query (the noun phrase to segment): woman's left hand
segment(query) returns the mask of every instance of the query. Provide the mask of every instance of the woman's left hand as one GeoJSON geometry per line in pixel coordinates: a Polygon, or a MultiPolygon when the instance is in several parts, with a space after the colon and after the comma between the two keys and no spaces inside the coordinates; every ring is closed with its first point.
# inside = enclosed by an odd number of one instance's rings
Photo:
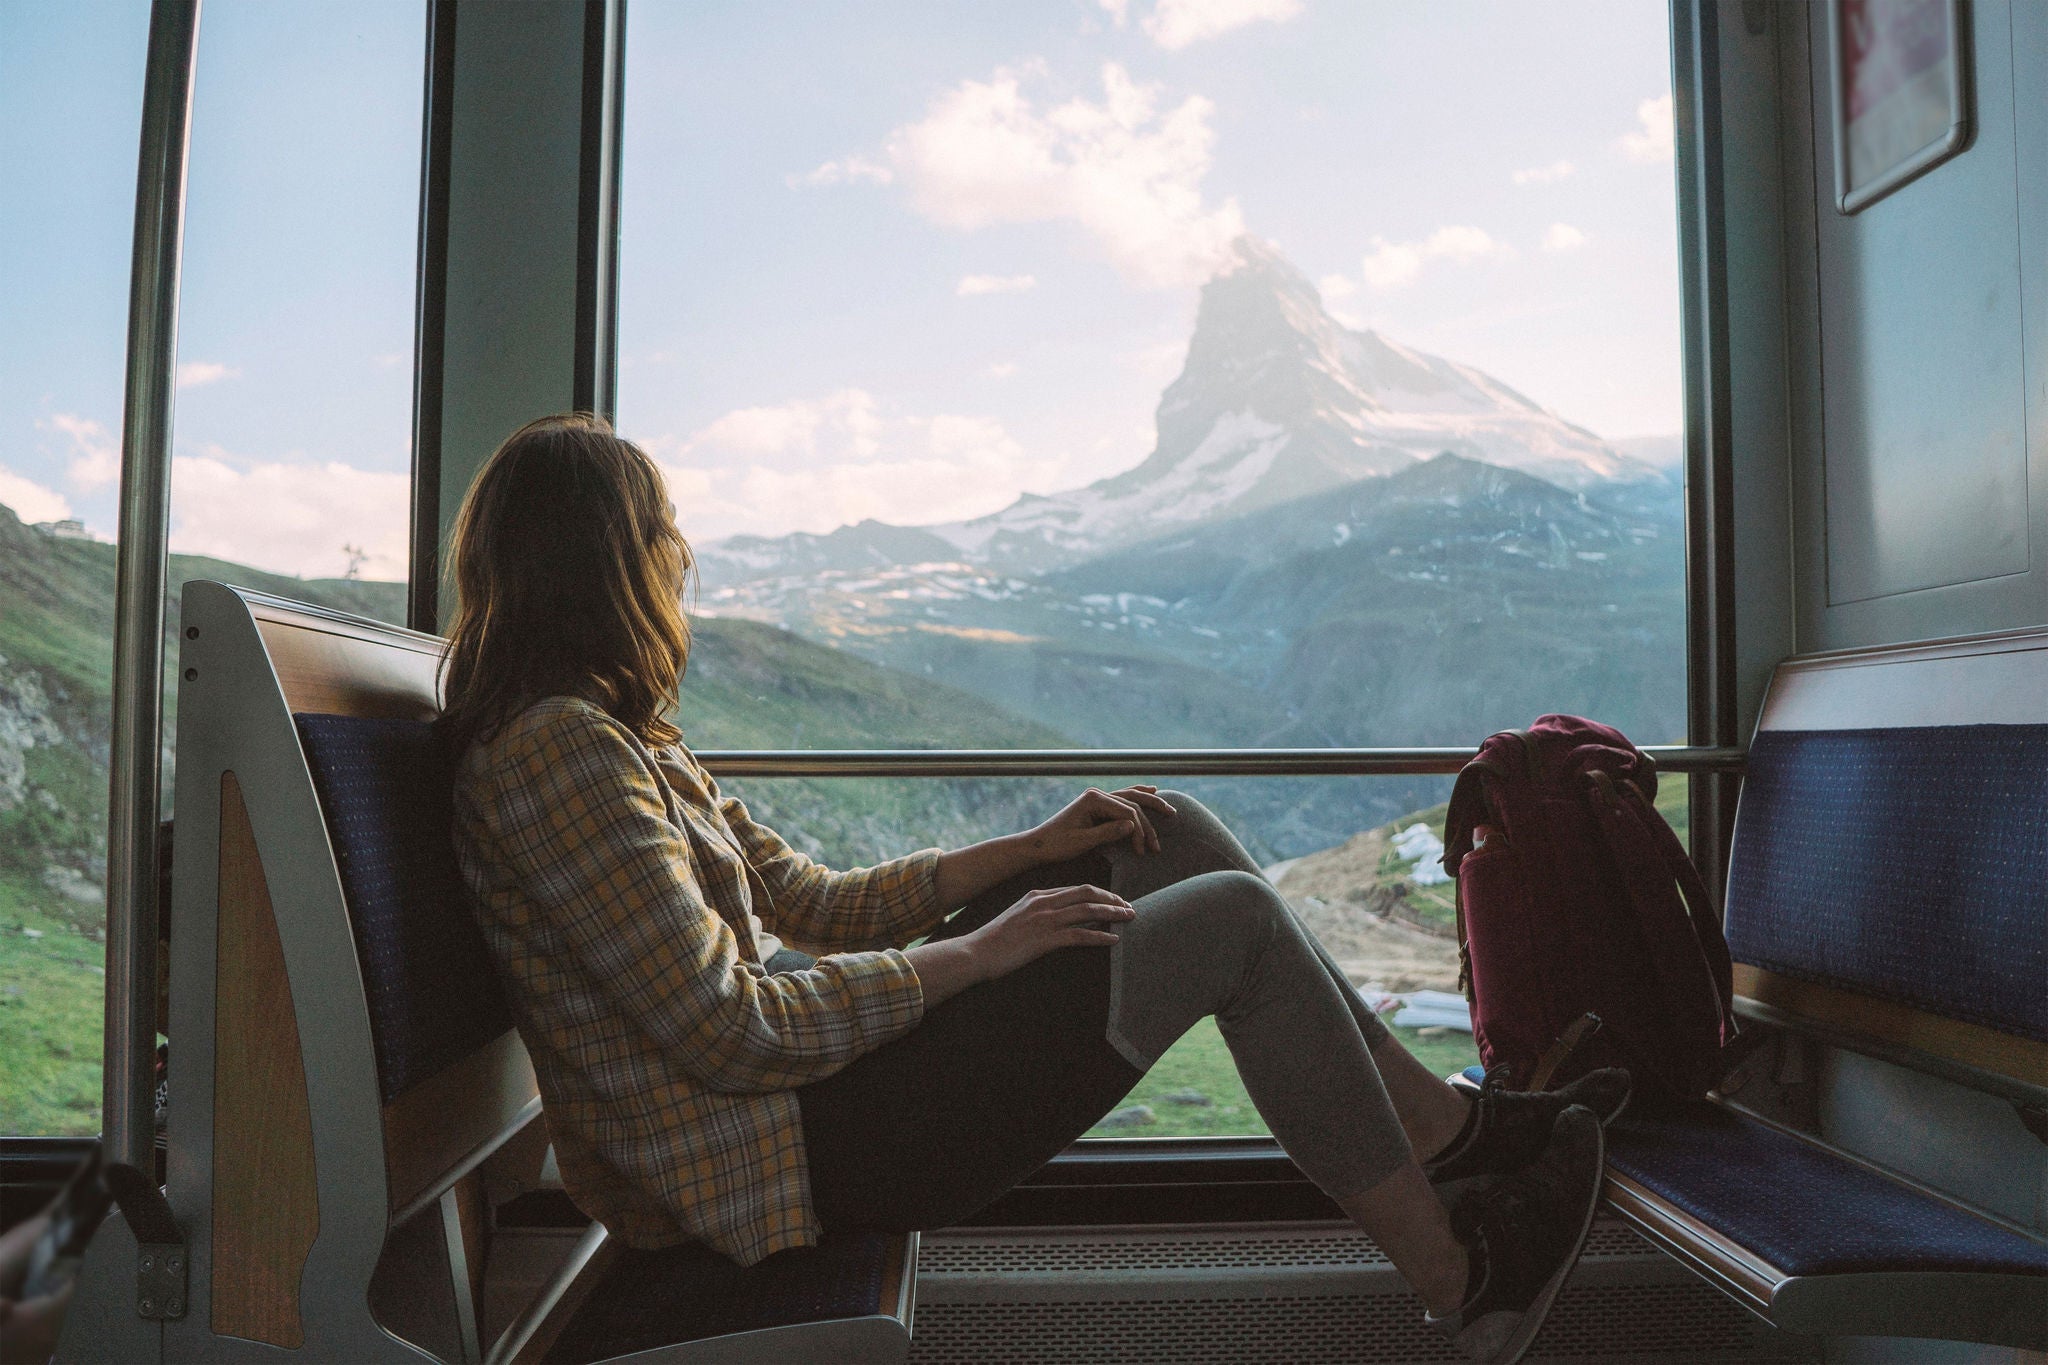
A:
{"type": "Polygon", "coordinates": [[[1139,785],[1108,793],[1092,787],[1050,819],[1027,833],[1026,839],[1033,853],[1043,862],[1063,861],[1123,838],[1129,838],[1134,852],[1141,855],[1158,851],[1160,846],[1152,816],[1174,814],[1174,808],[1158,794],[1155,786],[1139,785]]]}

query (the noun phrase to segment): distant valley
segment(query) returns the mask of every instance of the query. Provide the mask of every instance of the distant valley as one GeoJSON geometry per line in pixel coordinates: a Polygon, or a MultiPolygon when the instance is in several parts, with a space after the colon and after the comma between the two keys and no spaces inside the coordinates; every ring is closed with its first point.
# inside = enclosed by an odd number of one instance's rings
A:
{"type": "MultiPolygon", "coordinates": [[[[696,748],[980,748],[1463,745],[1552,709],[1614,721],[1642,743],[1678,740],[1684,729],[1683,516],[1673,437],[1607,443],[1480,371],[1335,322],[1310,283],[1267,246],[1243,241],[1236,266],[1204,288],[1183,371],[1159,398],[1154,449],[1128,471],[967,521],[935,525],[855,524],[824,535],[732,538],[700,547],[695,645],[677,719],[696,748]]],[[[0,1119],[18,1131],[93,1131],[97,1125],[114,547],[27,526],[0,507],[0,1072],[0,1119]]],[[[1167,779],[1215,807],[1263,864],[1298,859],[1287,887],[1314,924],[1366,978],[1435,985],[1450,961],[1437,890],[1416,886],[1389,839],[1446,797],[1446,778],[1167,779]]],[[[1069,779],[741,779],[725,784],[796,845],[831,865],[855,866],[929,845],[955,846],[1042,820],[1084,784],[1069,779]]],[[[167,799],[175,791],[176,597],[185,580],[211,578],[394,622],[403,616],[402,584],[286,578],[219,560],[172,556],[166,633],[167,799]]]]}
{"type": "MultiPolygon", "coordinates": [[[[1480,371],[1336,323],[1309,282],[1268,247],[1245,239],[1236,266],[1205,287],[1183,371],[1159,399],[1154,451],[1135,468],[1067,493],[1022,497],[1001,513],[930,527],[864,522],[823,535],[737,536],[699,548],[703,611],[767,622],[901,672],[942,680],[1089,745],[1124,747],[1464,744],[1552,709],[1599,715],[1648,743],[1678,740],[1684,728],[1683,506],[1672,437],[1607,444],[1480,371]]],[[[1227,799],[1263,850],[1294,857],[1442,797],[1440,780],[1273,780],[1197,786],[1227,799]]]]}
{"type": "MultiPolygon", "coordinates": [[[[1134,468],[1066,493],[1025,497],[992,516],[928,527],[865,522],[821,536],[735,537],[701,547],[698,637],[680,720],[697,747],[1131,747],[1464,744],[1553,708],[1600,715],[1647,743],[1678,739],[1684,726],[1682,500],[1663,438],[1617,448],[1477,370],[1335,322],[1310,284],[1270,248],[1246,238],[1235,267],[1204,288],[1183,371],[1159,398],[1154,450],[1134,468]]],[[[0,873],[17,888],[96,885],[101,874],[114,550],[32,529],[0,510],[0,873]]],[[[1049,811],[1076,782],[1004,779],[965,783],[774,780],[733,784],[812,852],[845,863],[1017,826],[1049,811]]],[[[1188,780],[1237,824],[1262,859],[1299,857],[1442,798],[1441,778],[1188,780]]],[[[223,562],[173,556],[171,581],[211,577],[391,620],[403,611],[399,584],[290,579],[223,562]]]]}

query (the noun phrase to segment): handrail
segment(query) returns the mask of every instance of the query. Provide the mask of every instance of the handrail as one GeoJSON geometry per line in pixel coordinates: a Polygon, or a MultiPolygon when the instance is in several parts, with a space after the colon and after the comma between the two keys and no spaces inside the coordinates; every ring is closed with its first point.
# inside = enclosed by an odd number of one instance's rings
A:
{"type": "MultiPolygon", "coordinates": [[[[148,43],[135,212],[125,386],[117,575],[107,871],[107,957],[103,1089],[103,1144],[111,1185],[127,1170],[144,1177],[139,1187],[154,1193],[154,1074],[157,974],[157,832],[160,815],[163,643],[171,436],[186,165],[200,0],[154,0],[148,43]]],[[[162,1230],[137,1227],[139,1241],[163,1241],[162,1230]]],[[[139,1222],[125,1197],[122,1211],[139,1222]]]]}
{"type": "MultiPolygon", "coordinates": [[[[1157,776],[1334,776],[1456,774],[1476,750],[1462,747],[1261,749],[1252,748],[939,750],[889,749],[825,750],[699,750],[695,756],[718,777],[944,777],[1157,776]]],[[[1662,771],[1683,773],[1740,772],[1747,756],[1740,746],[1649,746],[1644,749],[1662,771]]]]}

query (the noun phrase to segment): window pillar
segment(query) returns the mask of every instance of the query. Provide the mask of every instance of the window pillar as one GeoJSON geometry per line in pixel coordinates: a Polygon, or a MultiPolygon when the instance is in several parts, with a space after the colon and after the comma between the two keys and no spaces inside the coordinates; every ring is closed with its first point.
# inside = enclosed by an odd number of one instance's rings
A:
{"type": "Polygon", "coordinates": [[[461,500],[480,465],[509,432],[534,417],[574,408],[610,415],[614,407],[613,340],[616,311],[617,161],[625,0],[430,0],[420,232],[409,623],[430,632],[444,627],[454,604],[439,593],[442,552],[461,500]]]}

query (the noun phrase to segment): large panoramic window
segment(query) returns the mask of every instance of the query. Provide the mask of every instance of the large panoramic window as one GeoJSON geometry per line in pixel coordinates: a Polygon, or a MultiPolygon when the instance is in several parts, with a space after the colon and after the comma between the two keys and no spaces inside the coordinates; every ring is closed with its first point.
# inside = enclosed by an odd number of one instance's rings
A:
{"type": "Polygon", "coordinates": [[[422,4],[207,0],[195,81],[181,313],[173,495],[173,550],[194,560],[173,567],[261,587],[248,571],[307,581],[273,588],[402,623],[407,547],[424,16],[422,4]]]}
{"type": "MultiPolygon", "coordinates": [[[[1462,746],[1551,710],[1593,715],[1647,744],[1683,742],[1686,711],[1680,333],[1668,21],[1663,7],[1622,2],[1555,7],[1078,0],[1008,7],[639,6],[627,46],[619,376],[621,428],[660,460],[699,562],[697,638],[680,724],[699,748],[1462,746]]],[[[1281,878],[1283,892],[1361,924],[1436,896],[1427,863],[1446,779],[1272,779],[1214,784],[1247,846],[1275,868],[1320,866],[1315,891],[1281,878]]],[[[1011,827],[1028,813],[1001,786],[912,800],[883,783],[817,781],[776,814],[827,850],[845,829],[873,836],[863,858],[1011,827]]],[[[1352,962],[1361,988],[1396,974],[1364,954],[1352,962]]],[[[1080,784],[1041,782],[1040,805],[1080,784]]]]}
{"type": "MultiPolygon", "coordinates": [[[[202,21],[191,136],[171,512],[170,621],[186,579],[208,577],[402,621],[423,18],[419,6],[210,0],[202,21]]],[[[0,791],[0,1134],[82,1134],[100,1130],[105,853],[115,548],[128,289],[148,4],[9,6],[0,47],[0,159],[11,171],[0,205],[0,287],[11,308],[0,346],[0,791]]],[[[168,638],[166,691],[175,707],[175,637],[168,638]]],[[[172,748],[165,769],[167,804],[176,774],[172,748]]]]}
{"type": "Polygon", "coordinates": [[[0,42],[0,160],[9,170],[0,200],[0,295],[8,300],[0,342],[0,760],[0,1134],[91,1134],[99,1130],[104,972],[105,758],[110,732],[114,502],[133,210],[148,5],[11,5],[0,42]]]}

